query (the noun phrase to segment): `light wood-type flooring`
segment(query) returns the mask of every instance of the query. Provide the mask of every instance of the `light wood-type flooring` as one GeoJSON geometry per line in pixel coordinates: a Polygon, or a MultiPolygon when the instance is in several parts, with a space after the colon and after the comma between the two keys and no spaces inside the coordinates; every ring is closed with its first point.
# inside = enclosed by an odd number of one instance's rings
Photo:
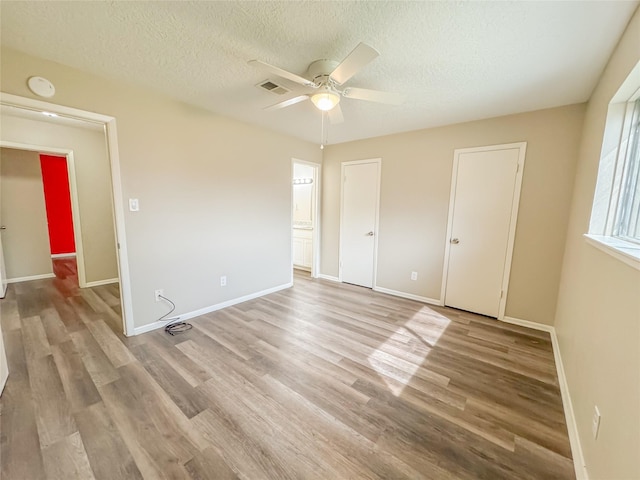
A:
{"type": "Polygon", "coordinates": [[[312,279],[306,274],[295,273],[295,287],[191,320],[194,329],[172,338],[161,330],[126,339],[122,334],[117,285],[78,290],[73,265],[62,262],[55,267],[58,278],[9,285],[8,297],[0,302],[2,327],[11,375],[1,397],[1,476],[2,480],[139,479],[569,479],[575,477],[549,335],[476,315],[380,294],[358,287],[312,279]]]}

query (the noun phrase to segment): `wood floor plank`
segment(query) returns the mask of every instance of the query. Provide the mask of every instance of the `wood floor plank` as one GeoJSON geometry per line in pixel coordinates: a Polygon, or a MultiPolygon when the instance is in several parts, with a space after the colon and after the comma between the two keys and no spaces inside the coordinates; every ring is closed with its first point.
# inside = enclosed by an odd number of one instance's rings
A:
{"type": "Polygon", "coordinates": [[[51,349],[43,326],[39,316],[30,316],[22,319],[22,327],[24,346],[27,357],[27,359],[31,360],[44,357],[51,354],[51,349]]]}
{"type": "Polygon", "coordinates": [[[139,480],[143,478],[134,460],[104,404],[100,402],[75,413],[75,418],[84,444],[88,459],[95,476],[96,480],[139,480]]]}
{"type": "Polygon", "coordinates": [[[235,480],[239,478],[235,472],[230,468],[219,453],[213,447],[209,447],[202,452],[197,452],[193,458],[185,464],[185,468],[189,474],[192,480],[235,480]]]}
{"type": "Polygon", "coordinates": [[[77,428],[71,412],[70,403],[66,396],[55,362],[51,354],[43,357],[27,360],[31,390],[35,404],[36,419],[38,427],[39,438],[41,447],[44,448],[76,432],[77,428]]]}
{"type": "Polygon", "coordinates": [[[156,335],[149,335],[148,347],[154,351],[156,355],[162,355],[183,378],[191,387],[196,387],[208,380],[210,376],[203,367],[194,362],[185,355],[171,343],[164,341],[166,336],[167,335],[161,334],[156,335]]]}
{"type": "Polygon", "coordinates": [[[87,323],[87,327],[96,340],[101,346],[104,352],[115,368],[123,366],[136,360],[132,354],[102,319],[87,323]]]}
{"type": "Polygon", "coordinates": [[[54,360],[63,385],[64,391],[73,411],[81,410],[102,400],[95,385],[86,369],[79,352],[71,340],[52,346],[54,360]]]}
{"type": "Polygon", "coordinates": [[[3,332],[4,341],[10,374],[0,400],[0,478],[7,479],[19,479],[42,480],[46,478],[40,445],[36,417],[35,406],[32,395],[26,364],[26,359],[22,342],[22,333],[19,329],[3,332]]]}
{"type": "Polygon", "coordinates": [[[43,449],[43,458],[48,480],[94,480],[95,478],[87,457],[80,433],[76,432],[69,436],[59,440],[53,444],[48,446],[43,449]]]}
{"type": "Polygon", "coordinates": [[[103,350],[90,332],[85,327],[85,329],[72,332],[70,335],[75,346],[80,353],[82,359],[86,369],[95,385],[99,387],[116,380],[120,377],[118,372],[106,356],[103,350]]]}
{"type": "Polygon", "coordinates": [[[10,376],[0,400],[0,472],[4,480],[98,479],[363,479],[574,480],[572,457],[549,334],[464,312],[386,295],[351,285],[312,279],[306,273],[294,272],[294,287],[192,319],[193,329],[172,337],[160,330],[134,337],[123,336],[118,285],[79,289],[74,258],[53,263],[57,278],[12,284],[0,305],[10,376]]]}
{"type": "Polygon", "coordinates": [[[6,296],[0,304],[0,324],[3,332],[7,332],[21,328],[20,317],[17,301],[6,296]]]}
{"type": "Polygon", "coordinates": [[[65,325],[60,318],[59,314],[55,308],[49,308],[41,311],[41,319],[49,344],[54,345],[69,341],[70,339],[68,332],[65,325]]]}
{"type": "Polygon", "coordinates": [[[135,393],[131,391],[125,379],[121,378],[101,387],[100,392],[110,416],[120,432],[124,441],[141,473],[144,478],[171,479],[189,479],[188,474],[182,465],[191,459],[190,454],[180,444],[180,438],[174,434],[167,442],[153,420],[149,417],[148,413],[157,403],[152,401],[150,405],[143,402],[135,393]]]}
{"type": "Polygon", "coordinates": [[[161,387],[165,390],[172,400],[180,409],[186,417],[191,418],[207,408],[207,401],[205,397],[188,383],[174,368],[152,349],[145,345],[140,345],[132,348],[132,352],[142,364],[146,370],[161,387]]]}

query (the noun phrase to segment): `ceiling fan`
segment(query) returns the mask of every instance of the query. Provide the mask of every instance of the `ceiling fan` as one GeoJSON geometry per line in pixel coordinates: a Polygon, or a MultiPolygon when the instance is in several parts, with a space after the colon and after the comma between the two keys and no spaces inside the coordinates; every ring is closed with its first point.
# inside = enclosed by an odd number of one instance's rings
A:
{"type": "Polygon", "coordinates": [[[265,110],[273,110],[290,106],[303,101],[310,99],[319,110],[328,112],[332,123],[340,123],[344,120],[339,104],[341,97],[395,105],[402,104],[406,96],[402,94],[352,87],[343,87],[343,84],[378,56],[379,52],[365,43],[359,43],[350,54],[339,63],[331,60],[318,60],[311,63],[303,77],[259,60],[250,60],[249,64],[258,66],[276,75],[308,88],[309,92],[266,107],[265,110]]]}

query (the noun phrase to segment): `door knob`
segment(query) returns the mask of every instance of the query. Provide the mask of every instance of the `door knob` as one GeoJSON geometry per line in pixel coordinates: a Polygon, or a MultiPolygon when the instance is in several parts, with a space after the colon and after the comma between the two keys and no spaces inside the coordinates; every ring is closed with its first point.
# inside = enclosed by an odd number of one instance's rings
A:
{"type": "Polygon", "coordinates": [[[374,232],[372,231],[369,232],[365,235],[370,236],[374,236],[374,232]]]}
{"type": "Polygon", "coordinates": [[[459,244],[460,242],[458,238],[452,238],[450,241],[450,243],[455,244],[459,244]]]}
{"type": "Polygon", "coordinates": [[[0,230],[6,230],[7,227],[3,225],[4,226],[0,226],[0,230]]]}

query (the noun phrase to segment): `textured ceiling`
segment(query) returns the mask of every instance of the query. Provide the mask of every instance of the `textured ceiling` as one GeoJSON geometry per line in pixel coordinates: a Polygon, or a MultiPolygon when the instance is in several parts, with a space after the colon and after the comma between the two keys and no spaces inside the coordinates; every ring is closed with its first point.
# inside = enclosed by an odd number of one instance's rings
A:
{"type": "MultiPolygon", "coordinates": [[[[261,108],[286,99],[254,87],[265,78],[279,80],[246,62],[256,58],[302,75],[310,62],[319,59],[342,60],[361,40],[377,49],[381,55],[348,82],[349,86],[407,93],[407,102],[397,107],[344,98],[341,103],[345,121],[329,128],[328,141],[334,143],[586,101],[638,2],[612,1],[407,2],[403,1],[223,2],[25,2],[1,1],[1,44],[111,79],[142,85],[212,111],[315,142],[321,141],[321,114],[307,101],[281,110],[265,111],[261,108]]],[[[289,98],[301,93],[295,86],[289,98]]],[[[280,80],[284,86],[296,85],[280,80]]]]}

